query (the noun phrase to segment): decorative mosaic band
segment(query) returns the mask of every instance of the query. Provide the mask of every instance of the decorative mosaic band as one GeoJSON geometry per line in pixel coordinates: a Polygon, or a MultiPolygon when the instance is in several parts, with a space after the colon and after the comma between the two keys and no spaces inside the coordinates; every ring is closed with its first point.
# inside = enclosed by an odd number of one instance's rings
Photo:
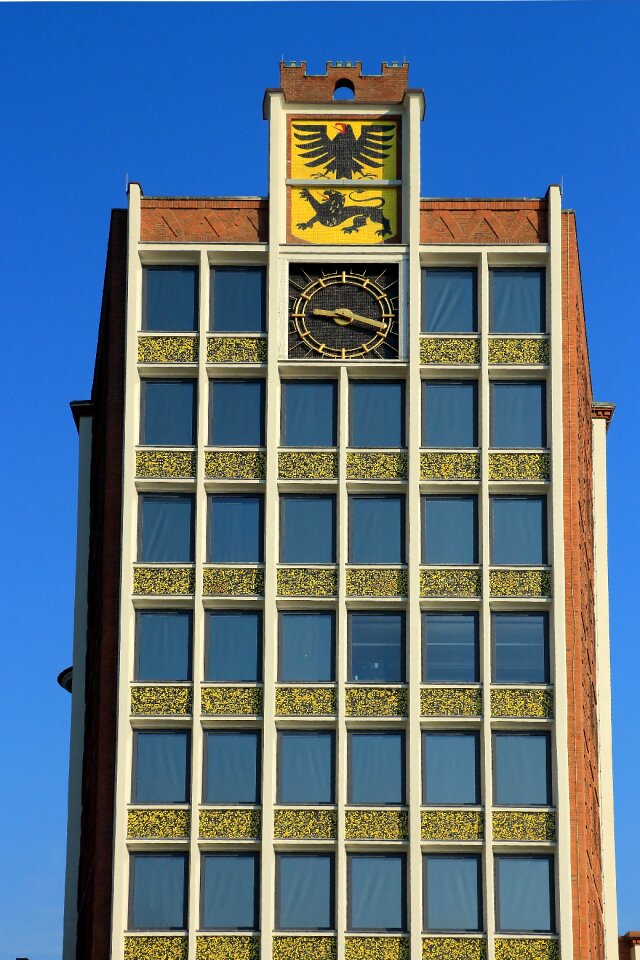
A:
{"type": "Polygon", "coordinates": [[[336,960],[337,954],[337,944],[334,937],[310,936],[273,936],[272,960],[336,960]]]}
{"type": "Polygon", "coordinates": [[[137,450],[136,455],[136,478],[168,478],[179,479],[196,477],[196,453],[192,451],[146,450],[137,450]]]}
{"type": "Polygon", "coordinates": [[[420,337],[420,364],[427,364],[467,365],[480,363],[480,342],[478,338],[452,338],[420,337]]]}
{"type": "Polygon", "coordinates": [[[550,479],[550,455],[546,453],[489,453],[489,480],[526,481],[545,481],[550,479]]]}
{"type": "Polygon", "coordinates": [[[421,716],[449,716],[478,717],[482,715],[482,694],[479,689],[469,688],[426,687],[421,689],[421,716]]]}
{"type": "Polygon", "coordinates": [[[161,685],[144,685],[131,687],[131,714],[138,716],[189,716],[192,711],[192,687],[161,685]]]}
{"type": "Polygon", "coordinates": [[[261,811],[253,809],[217,809],[213,810],[201,810],[199,817],[199,835],[201,839],[252,839],[259,838],[261,834],[261,811]]]}
{"type": "Polygon", "coordinates": [[[505,688],[491,690],[491,712],[493,717],[531,718],[548,719],[553,717],[553,694],[550,690],[505,688]]]}
{"type": "Polygon", "coordinates": [[[481,582],[481,574],[479,570],[469,569],[441,568],[437,569],[421,569],[420,574],[420,597],[480,597],[482,589],[481,582]]]}
{"type": "Polygon", "coordinates": [[[408,815],[406,810],[384,809],[347,810],[345,814],[345,836],[347,840],[404,840],[408,838],[408,815]]]}
{"type": "Polygon", "coordinates": [[[383,937],[371,936],[367,937],[349,936],[345,939],[345,960],[410,960],[410,942],[408,937],[399,937],[395,936],[383,937]]]}
{"type": "Polygon", "coordinates": [[[207,337],[207,363],[263,363],[267,361],[267,342],[266,338],[246,337],[216,337],[207,337]]]}
{"type": "Polygon", "coordinates": [[[197,936],[196,941],[196,960],[260,960],[260,938],[256,937],[237,935],[217,935],[215,936],[197,936]]]}
{"type": "Polygon", "coordinates": [[[485,960],[487,953],[487,943],[485,939],[466,937],[424,937],[422,944],[422,960],[485,960]]]}
{"type": "Polygon", "coordinates": [[[261,451],[216,450],[205,452],[205,477],[211,479],[236,479],[241,480],[250,479],[261,480],[265,479],[266,461],[266,454],[261,451]]]}
{"type": "Polygon", "coordinates": [[[408,579],[406,570],[393,568],[387,569],[357,568],[347,568],[346,573],[346,595],[352,597],[381,597],[406,596],[408,589],[408,579]]]}
{"type": "Polygon", "coordinates": [[[547,338],[526,339],[520,338],[493,338],[489,338],[489,364],[531,365],[544,364],[549,364],[549,344],[547,338]]]}
{"type": "Polygon", "coordinates": [[[480,479],[481,471],[480,453],[476,452],[421,452],[420,457],[420,479],[424,481],[433,480],[455,481],[474,480],[480,479]]]}
{"type": "Polygon", "coordinates": [[[278,453],[278,464],[279,478],[290,480],[324,479],[329,480],[337,478],[338,474],[338,453],[331,452],[287,451],[278,453]]]}
{"type": "Polygon", "coordinates": [[[346,716],[361,716],[384,717],[406,716],[408,711],[407,689],[364,687],[351,687],[346,689],[345,694],[346,716]]]}
{"type": "Polygon", "coordinates": [[[462,810],[443,809],[439,810],[421,810],[421,840],[441,840],[474,841],[483,839],[484,833],[484,820],[482,811],[470,810],[462,810]]]}
{"type": "Polygon", "coordinates": [[[262,569],[247,567],[206,567],[203,572],[203,595],[208,596],[261,596],[264,592],[264,573],[262,569]]]}
{"type": "Polygon", "coordinates": [[[211,716],[261,716],[263,709],[263,692],[261,688],[244,686],[236,687],[206,687],[202,688],[201,703],[202,713],[211,716]]]}
{"type": "Polygon", "coordinates": [[[495,960],[558,960],[560,954],[558,940],[538,938],[523,939],[517,938],[495,938],[495,960]]]}
{"type": "Polygon", "coordinates": [[[276,716],[333,716],[336,712],[336,692],[334,688],[318,687],[278,687],[275,694],[276,716]]]}
{"type": "Polygon", "coordinates": [[[274,814],[274,838],[279,839],[335,839],[337,832],[337,818],[335,810],[319,809],[275,809],[274,814]]]}
{"type": "Polygon", "coordinates": [[[128,824],[127,835],[129,839],[179,839],[188,837],[190,826],[190,811],[182,809],[135,809],[128,812],[128,824]]]}
{"type": "Polygon", "coordinates": [[[184,937],[162,936],[126,936],[124,947],[124,960],[188,960],[188,939],[184,937]]]}
{"type": "Polygon", "coordinates": [[[348,480],[404,480],[407,476],[407,457],[406,453],[362,452],[348,452],[346,462],[346,474],[348,480]]]}
{"type": "Polygon", "coordinates": [[[337,594],[337,573],[335,569],[300,568],[282,568],[277,570],[277,591],[279,596],[288,596],[331,597],[337,594]]]}
{"type": "Polygon", "coordinates": [[[538,811],[534,812],[522,811],[494,811],[492,815],[494,840],[515,841],[556,841],[556,820],[555,813],[550,811],[538,811]]]}
{"type": "Polygon", "coordinates": [[[137,358],[139,363],[197,363],[198,359],[199,341],[198,337],[180,336],[139,336],[138,341],[138,354],[137,358]]]}
{"type": "Polygon", "coordinates": [[[530,570],[515,569],[511,570],[490,570],[490,593],[492,597],[551,597],[551,573],[547,570],[530,570]]]}
{"type": "Polygon", "coordinates": [[[133,577],[133,594],[138,595],[189,595],[195,593],[195,570],[190,567],[135,567],[133,577]]]}

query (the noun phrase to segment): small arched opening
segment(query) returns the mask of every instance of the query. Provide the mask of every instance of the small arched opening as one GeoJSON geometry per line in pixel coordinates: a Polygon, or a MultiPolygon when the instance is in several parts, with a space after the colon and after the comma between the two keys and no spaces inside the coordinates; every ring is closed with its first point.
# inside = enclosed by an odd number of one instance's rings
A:
{"type": "Polygon", "coordinates": [[[333,97],[334,100],[351,100],[355,99],[355,91],[354,84],[349,79],[343,78],[336,82],[333,97]]]}

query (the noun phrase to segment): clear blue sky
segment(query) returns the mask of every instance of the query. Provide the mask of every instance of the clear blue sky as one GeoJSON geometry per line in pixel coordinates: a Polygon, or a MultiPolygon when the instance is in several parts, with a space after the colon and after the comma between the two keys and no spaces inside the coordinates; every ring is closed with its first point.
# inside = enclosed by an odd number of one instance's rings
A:
{"type": "Polygon", "coordinates": [[[427,113],[423,129],[423,196],[540,196],[549,183],[564,180],[564,205],[577,210],[595,397],[619,404],[609,436],[610,533],[615,761],[620,930],[640,928],[639,734],[640,650],[635,603],[638,597],[637,564],[630,553],[640,542],[638,502],[629,489],[640,473],[639,414],[639,188],[640,3],[602,2],[276,3],[0,4],[1,263],[3,300],[5,414],[2,418],[5,494],[2,499],[5,674],[3,769],[3,864],[0,877],[0,957],[60,960],[70,699],[54,681],[71,659],[77,440],[67,403],[90,393],[110,208],[125,205],[125,176],[140,181],[146,194],[191,195],[266,193],[267,127],[260,114],[263,89],[278,84],[278,59],[304,59],[318,73],[327,59],[362,59],[368,72],[378,72],[381,60],[409,59],[411,84],[426,89],[427,113]]]}

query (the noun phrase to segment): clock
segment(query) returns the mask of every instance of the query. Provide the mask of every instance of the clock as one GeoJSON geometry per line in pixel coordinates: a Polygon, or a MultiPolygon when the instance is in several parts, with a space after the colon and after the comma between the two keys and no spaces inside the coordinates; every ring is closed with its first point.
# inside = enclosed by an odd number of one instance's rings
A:
{"type": "Polygon", "coordinates": [[[289,319],[289,357],[295,359],[320,358],[339,360],[370,358],[385,359],[398,358],[398,324],[397,307],[398,265],[332,264],[301,264],[291,263],[289,285],[290,314],[289,319]]]}

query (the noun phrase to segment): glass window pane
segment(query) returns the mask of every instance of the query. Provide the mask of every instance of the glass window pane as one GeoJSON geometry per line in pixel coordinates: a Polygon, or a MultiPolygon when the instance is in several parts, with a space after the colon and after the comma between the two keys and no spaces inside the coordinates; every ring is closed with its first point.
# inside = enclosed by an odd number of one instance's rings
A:
{"type": "Polygon", "coordinates": [[[263,380],[240,380],[229,379],[210,382],[210,410],[209,443],[216,446],[264,446],[264,392],[265,388],[263,380]]]}
{"type": "Polygon", "coordinates": [[[404,539],[404,496],[349,496],[350,513],[349,524],[349,562],[369,564],[399,564],[405,562],[404,539]]]}
{"type": "Polygon", "coordinates": [[[493,639],[493,680],[497,683],[549,683],[548,615],[544,613],[501,613],[492,615],[493,639]]]}
{"type": "Polygon", "coordinates": [[[140,496],[141,504],[140,558],[142,562],[160,563],[165,562],[174,563],[193,562],[193,510],[194,504],[192,495],[145,494],[140,496]]]}
{"type": "Polygon", "coordinates": [[[479,743],[477,733],[425,733],[423,735],[423,796],[425,804],[479,804],[479,743]]]}
{"type": "Polygon", "coordinates": [[[132,803],[186,803],[189,798],[189,754],[190,740],[188,731],[146,731],[134,733],[134,766],[132,803]]]}
{"type": "Polygon", "coordinates": [[[266,275],[264,267],[214,267],[211,272],[211,329],[217,332],[263,332],[266,328],[265,294],[266,290],[266,275]]]}
{"type": "Polygon", "coordinates": [[[422,498],[423,512],[422,562],[428,564],[474,564],[478,562],[477,541],[477,498],[473,496],[430,496],[422,498]]]}
{"type": "Polygon", "coordinates": [[[362,732],[349,734],[349,803],[358,804],[405,804],[405,751],[404,736],[403,732],[391,733],[362,732]]]}
{"type": "Polygon", "coordinates": [[[226,731],[205,732],[205,775],[203,797],[203,802],[208,803],[254,804],[260,802],[260,731],[226,731]]]}
{"type": "Polygon", "coordinates": [[[336,447],[336,421],[337,393],[335,381],[308,381],[283,381],[281,396],[281,446],[302,447],[336,447]]]}
{"type": "Polygon", "coordinates": [[[403,854],[393,855],[349,855],[349,929],[355,931],[361,930],[382,931],[404,931],[406,927],[406,859],[403,854]]]}
{"type": "Polygon", "coordinates": [[[332,855],[276,854],[276,912],[275,927],[279,930],[329,930],[334,928],[334,871],[332,855]]]}
{"type": "Polygon", "coordinates": [[[542,497],[491,497],[492,522],[491,559],[492,564],[515,565],[545,564],[547,559],[546,512],[546,500],[542,497]]]}
{"type": "Polygon", "coordinates": [[[547,805],[551,803],[551,787],[550,742],[548,733],[505,733],[494,735],[494,775],[495,803],[501,805],[531,806],[536,805],[547,805]]]}
{"type": "Polygon", "coordinates": [[[334,735],[330,732],[317,732],[281,731],[278,735],[278,802],[285,804],[322,804],[334,802],[334,735]]]}
{"type": "Polygon", "coordinates": [[[262,615],[260,611],[237,610],[219,610],[209,612],[207,616],[208,628],[206,639],[205,672],[205,680],[221,682],[259,682],[262,677],[262,615]]]}
{"type": "Polygon", "coordinates": [[[287,612],[280,613],[279,658],[279,682],[329,682],[334,680],[334,646],[335,626],[333,613],[307,612],[287,612]]]}
{"type": "Polygon", "coordinates": [[[551,933],[555,931],[553,862],[551,857],[522,857],[504,856],[496,858],[496,899],[497,929],[504,932],[551,933]]]}
{"type": "Polygon", "coordinates": [[[191,658],[192,616],[189,611],[176,611],[154,610],[154,611],[137,611],[137,650],[135,679],[139,681],[172,682],[185,681],[191,679],[191,658]]]}
{"type": "Polygon", "coordinates": [[[541,333],[545,331],[545,269],[502,269],[490,269],[490,330],[494,333],[541,333]]]}
{"type": "Polygon", "coordinates": [[[263,495],[245,495],[236,496],[220,495],[209,496],[209,561],[224,563],[258,563],[263,561],[263,495]]]}
{"type": "Polygon", "coordinates": [[[303,496],[291,495],[280,497],[281,518],[280,561],[284,563],[335,563],[335,496],[303,496]]]}
{"type": "Polygon", "coordinates": [[[193,331],[197,329],[198,305],[197,283],[198,272],[196,267],[148,267],[143,269],[143,329],[153,331],[193,331]]]}
{"type": "Polygon", "coordinates": [[[422,387],[422,445],[428,447],[477,447],[477,384],[472,381],[462,382],[424,381],[422,387]]]}
{"type": "Polygon", "coordinates": [[[232,853],[230,854],[208,854],[203,856],[202,901],[202,928],[210,930],[259,930],[259,868],[258,854],[248,853],[232,853]]]}
{"type": "Polygon", "coordinates": [[[477,931],[482,929],[482,921],[480,887],[480,861],[478,856],[448,856],[432,855],[424,858],[424,926],[427,931],[477,931]]]}
{"type": "Polygon", "coordinates": [[[431,683],[448,682],[479,682],[479,672],[478,614],[474,613],[450,613],[428,612],[422,614],[423,630],[423,682],[431,683]]]}
{"type": "Polygon", "coordinates": [[[388,381],[350,381],[350,447],[366,448],[403,447],[405,443],[404,434],[404,382],[388,381]]]}
{"type": "Polygon", "coordinates": [[[186,926],[187,860],[185,854],[132,854],[130,876],[130,908],[129,929],[134,930],[183,930],[186,926]]]}
{"type": "Polygon", "coordinates": [[[499,448],[537,448],[546,446],[546,419],[545,384],[541,382],[516,383],[510,382],[493,382],[491,386],[491,446],[499,448]]]}
{"type": "Polygon", "coordinates": [[[405,681],[405,621],[403,613],[363,613],[349,613],[349,680],[356,682],[401,682],[405,681]]]}
{"type": "Polygon", "coordinates": [[[140,443],[144,445],[167,446],[195,444],[195,381],[148,381],[142,381],[142,410],[140,443]]]}
{"type": "Polygon", "coordinates": [[[477,331],[476,312],[476,269],[434,269],[430,268],[422,270],[422,330],[426,332],[447,333],[470,333],[477,331]]]}

